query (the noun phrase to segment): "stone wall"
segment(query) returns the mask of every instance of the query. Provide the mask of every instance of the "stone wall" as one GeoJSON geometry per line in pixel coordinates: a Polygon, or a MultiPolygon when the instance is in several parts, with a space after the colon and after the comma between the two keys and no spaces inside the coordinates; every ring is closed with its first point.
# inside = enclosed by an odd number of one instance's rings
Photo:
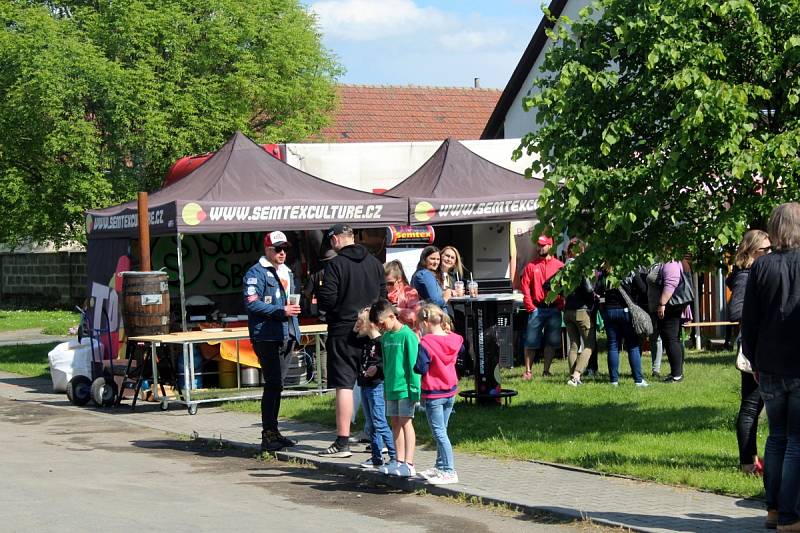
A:
{"type": "Polygon", "coordinates": [[[0,304],[7,306],[42,307],[70,307],[76,304],[80,305],[86,296],[86,264],[87,258],[85,252],[55,252],[51,253],[0,253],[0,304]]]}

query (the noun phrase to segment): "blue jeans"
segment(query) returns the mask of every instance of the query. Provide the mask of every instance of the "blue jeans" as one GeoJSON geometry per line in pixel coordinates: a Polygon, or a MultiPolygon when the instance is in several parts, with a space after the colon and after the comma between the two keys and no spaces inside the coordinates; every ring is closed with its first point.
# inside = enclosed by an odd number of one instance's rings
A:
{"type": "Polygon", "coordinates": [[[527,325],[525,337],[525,347],[532,349],[541,349],[543,346],[556,348],[561,346],[561,331],[562,319],[560,310],[554,307],[550,308],[537,308],[530,313],[527,325]]]}
{"type": "Polygon", "coordinates": [[[384,389],[383,382],[373,386],[361,386],[361,403],[365,418],[371,424],[372,430],[369,436],[371,440],[371,447],[372,461],[374,465],[383,465],[382,450],[384,446],[388,449],[388,453],[390,460],[396,459],[397,455],[392,433],[387,422],[385,411],[384,389]]]}
{"type": "Polygon", "coordinates": [[[450,416],[453,410],[455,396],[447,398],[431,399],[425,399],[425,407],[428,423],[433,437],[436,443],[437,449],[435,468],[443,472],[455,472],[453,449],[447,433],[447,428],[450,416]]]}
{"type": "Polygon", "coordinates": [[[792,524],[800,519],[800,378],[761,373],[759,385],[760,392],[765,404],[769,426],[769,434],[765,446],[764,469],[764,481],[767,510],[779,510],[778,525],[792,524]]]}
{"type": "Polygon", "coordinates": [[[619,359],[620,343],[624,340],[627,349],[629,362],[635,382],[640,383],[643,379],[641,366],[640,340],[633,327],[629,313],[625,310],[612,308],[604,311],[603,316],[608,342],[608,362],[610,381],[614,383],[619,381],[619,359]]]}

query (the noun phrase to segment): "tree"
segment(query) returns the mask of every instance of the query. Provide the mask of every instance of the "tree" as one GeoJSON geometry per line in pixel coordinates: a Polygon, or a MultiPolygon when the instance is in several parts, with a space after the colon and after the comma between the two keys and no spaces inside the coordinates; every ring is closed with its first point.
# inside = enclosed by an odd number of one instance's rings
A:
{"type": "Polygon", "coordinates": [[[54,1],[14,0],[0,4],[0,187],[4,191],[0,198],[0,242],[10,243],[83,240],[84,210],[132,199],[137,191],[157,188],[170,165],[180,156],[217,149],[235,130],[241,130],[260,142],[286,142],[304,139],[321,130],[335,104],[335,79],[342,71],[332,54],[322,47],[316,23],[297,0],[93,0],[54,1]]]}
{"type": "Polygon", "coordinates": [[[800,87],[800,4],[794,1],[764,0],[600,0],[581,11],[579,20],[558,19],[550,35],[555,45],[547,52],[542,76],[524,102],[526,109],[535,109],[540,129],[525,136],[519,149],[541,155],[529,173],[544,172],[546,182],[538,208],[539,230],[547,227],[585,238],[591,247],[565,276],[568,286],[595,266],[607,261],[619,274],[652,260],[691,254],[701,262],[719,261],[722,249],[736,244],[749,225],[762,219],[775,204],[798,198],[800,87]]]}

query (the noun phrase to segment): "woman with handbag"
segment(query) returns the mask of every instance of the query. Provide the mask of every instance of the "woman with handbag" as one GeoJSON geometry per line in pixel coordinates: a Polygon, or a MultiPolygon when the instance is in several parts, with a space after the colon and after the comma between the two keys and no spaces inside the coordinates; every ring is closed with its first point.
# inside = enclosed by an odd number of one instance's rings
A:
{"type": "Polygon", "coordinates": [[[684,351],[680,339],[681,322],[692,319],[690,304],[693,300],[693,284],[688,261],[668,261],[662,265],[659,274],[659,283],[661,287],[661,293],[656,311],[657,321],[656,325],[670,364],[670,373],[663,381],[667,383],[676,383],[683,380],[683,373],[684,351]]]}
{"type": "MultiPolygon", "coordinates": [[[[752,372],[744,365],[737,365],[741,372],[741,399],[736,428],[741,470],[746,473],[760,475],[763,471],[763,464],[757,454],[757,439],[758,419],[764,405],[752,372]]],[[[732,291],[728,307],[728,319],[732,322],[740,322],[745,289],[752,264],[758,258],[769,252],[770,242],[768,234],[761,230],[751,230],[745,233],[735,255],[733,271],[726,280],[726,284],[732,291]]],[[[741,340],[737,338],[737,348],[741,348],[741,340]]]]}
{"type": "Polygon", "coordinates": [[[623,340],[628,353],[628,358],[636,387],[647,387],[648,383],[643,378],[641,366],[640,338],[634,329],[629,307],[622,293],[624,290],[628,296],[632,292],[630,277],[623,281],[619,288],[612,287],[608,279],[611,270],[605,268],[602,273],[594,289],[600,297],[600,312],[606,329],[608,345],[608,364],[611,386],[619,386],[619,353],[623,340]]]}
{"type": "Polygon", "coordinates": [[[743,353],[751,362],[767,414],[769,429],[764,456],[764,480],[766,505],[768,512],[765,527],[788,532],[800,532],[800,358],[797,353],[800,342],[800,203],[781,204],[773,210],[769,218],[768,230],[773,252],[759,258],[752,264],[745,292],[741,320],[741,334],[743,353]]]}

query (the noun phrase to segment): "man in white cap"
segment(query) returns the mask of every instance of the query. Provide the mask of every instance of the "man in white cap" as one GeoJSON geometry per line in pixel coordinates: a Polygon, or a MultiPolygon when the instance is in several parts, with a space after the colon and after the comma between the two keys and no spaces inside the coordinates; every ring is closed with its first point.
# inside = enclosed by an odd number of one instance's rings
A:
{"type": "Polygon", "coordinates": [[[300,311],[299,302],[289,304],[288,294],[297,294],[295,283],[291,270],[286,266],[287,253],[291,245],[283,232],[273,231],[264,236],[264,255],[247,272],[244,278],[244,301],[248,316],[249,336],[263,373],[265,383],[261,402],[262,420],[261,452],[275,452],[285,447],[294,446],[295,442],[281,435],[278,429],[278,418],[284,381],[293,349],[300,338],[298,318],[300,311]]]}

